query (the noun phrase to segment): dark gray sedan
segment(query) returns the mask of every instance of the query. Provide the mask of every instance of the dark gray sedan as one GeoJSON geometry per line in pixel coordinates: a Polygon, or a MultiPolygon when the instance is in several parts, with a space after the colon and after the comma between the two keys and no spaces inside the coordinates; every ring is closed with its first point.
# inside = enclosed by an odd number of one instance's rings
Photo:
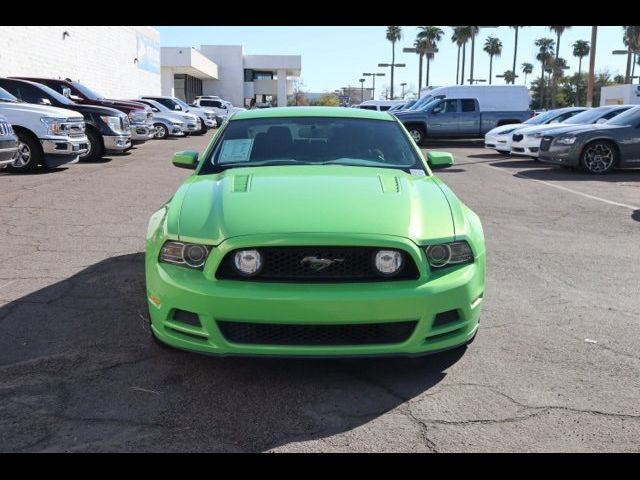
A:
{"type": "Polygon", "coordinates": [[[585,171],[592,174],[602,174],[610,172],[613,168],[640,166],[640,106],[636,106],[608,121],[601,124],[577,126],[569,131],[565,128],[545,132],[541,140],[539,158],[541,162],[571,167],[579,166],[585,171]]]}

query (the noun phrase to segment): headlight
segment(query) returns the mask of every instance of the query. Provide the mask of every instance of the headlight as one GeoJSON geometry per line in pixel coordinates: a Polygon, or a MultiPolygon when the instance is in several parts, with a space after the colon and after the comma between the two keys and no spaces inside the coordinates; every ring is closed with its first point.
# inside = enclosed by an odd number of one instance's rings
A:
{"type": "Polygon", "coordinates": [[[235,253],[233,265],[237,273],[243,276],[248,277],[254,276],[258,274],[262,268],[262,258],[260,252],[257,250],[240,250],[235,253]]]}
{"type": "Polygon", "coordinates": [[[212,113],[205,113],[205,118],[210,119],[216,118],[215,117],[213,113],[212,113]]]}
{"type": "Polygon", "coordinates": [[[556,143],[567,145],[571,145],[575,143],[576,139],[576,137],[574,136],[570,136],[566,137],[561,137],[556,140],[556,143]]]}
{"type": "Polygon", "coordinates": [[[393,276],[399,272],[403,264],[403,258],[401,253],[396,250],[379,250],[376,254],[374,260],[375,267],[380,274],[384,276],[393,276]]]}
{"type": "Polygon", "coordinates": [[[173,241],[167,241],[163,246],[160,253],[159,260],[162,262],[170,263],[196,269],[202,269],[205,263],[209,253],[209,247],[203,245],[186,243],[173,241]]]}
{"type": "Polygon", "coordinates": [[[63,125],[67,120],[67,119],[62,118],[42,117],[41,120],[45,125],[47,127],[47,131],[49,135],[66,135],[63,125]]]}
{"type": "Polygon", "coordinates": [[[122,127],[122,123],[120,117],[110,116],[101,116],[102,121],[108,125],[111,130],[118,133],[123,133],[122,127]]]}
{"type": "Polygon", "coordinates": [[[143,123],[146,121],[147,115],[146,111],[144,110],[133,110],[128,113],[129,118],[132,123],[143,123]]]}
{"type": "Polygon", "coordinates": [[[450,266],[473,262],[473,253],[469,244],[465,241],[464,241],[432,245],[426,248],[426,253],[429,264],[434,269],[442,268],[450,266]]]}
{"type": "Polygon", "coordinates": [[[500,132],[495,132],[494,135],[506,135],[510,134],[516,130],[516,128],[512,128],[512,129],[505,130],[500,132]]]}
{"type": "Polygon", "coordinates": [[[544,135],[541,133],[531,133],[533,134],[529,134],[528,137],[533,138],[540,138],[544,135]]]}

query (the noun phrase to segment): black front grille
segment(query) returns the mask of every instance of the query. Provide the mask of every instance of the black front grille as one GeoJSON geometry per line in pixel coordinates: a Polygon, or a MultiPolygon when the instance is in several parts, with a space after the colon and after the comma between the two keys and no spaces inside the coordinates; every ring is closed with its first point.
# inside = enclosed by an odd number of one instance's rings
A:
{"type": "Polygon", "coordinates": [[[384,323],[362,324],[322,325],[276,324],[251,323],[227,321],[218,321],[217,324],[222,334],[228,342],[243,344],[274,345],[307,346],[318,346],[327,345],[338,346],[391,344],[400,343],[408,339],[414,331],[417,321],[411,321],[384,323]]]}
{"type": "Polygon", "coordinates": [[[229,252],[223,260],[216,274],[217,279],[229,279],[259,281],[295,281],[332,283],[337,282],[364,282],[417,279],[420,274],[411,256],[405,252],[401,252],[403,257],[402,267],[399,273],[391,277],[386,277],[379,274],[375,268],[374,257],[379,248],[363,247],[299,246],[301,247],[270,247],[258,248],[262,256],[263,264],[261,272],[254,277],[246,278],[237,273],[233,266],[235,251],[229,252]],[[320,270],[314,270],[308,262],[302,261],[308,257],[335,260],[332,264],[320,270]]]}
{"type": "Polygon", "coordinates": [[[540,150],[544,151],[548,151],[552,141],[553,140],[549,137],[543,137],[540,144],[540,150]]]}
{"type": "Polygon", "coordinates": [[[523,138],[523,134],[513,134],[512,136],[512,140],[517,142],[521,141],[524,137],[523,138]]]}

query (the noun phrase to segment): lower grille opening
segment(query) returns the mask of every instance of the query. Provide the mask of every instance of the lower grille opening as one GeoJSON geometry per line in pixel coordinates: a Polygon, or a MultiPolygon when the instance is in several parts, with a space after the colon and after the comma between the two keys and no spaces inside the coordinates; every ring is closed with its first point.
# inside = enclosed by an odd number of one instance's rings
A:
{"type": "Polygon", "coordinates": [[[464,326],[455,330],[437,335],[429,336],[426,339],[427,342],[433,342],[446,340],[450,338],[452,338],[458,335],[463,331],[465,327],[464,326]]]}
{"type": "Polygon", "coordinates": [[[201,327],[201,324],[198,315],[194,313],[178,309],[173,312],[172,318],[176,321],[193,326],[197,327],[201,327]]]}
{"type": "Polygon", "coordinates": [[[183,331],[167,326],[166,328],[171,331],[171,333],[186,337],[187,339],[200,341],[205,343],[207,339],[206,336],[183,331]]]}
{"type": "Polygon", "coordinates": [[[459,316],[457,310],[451,310],[445,312],[439,313],[435,316],[432,327],[437,327],[445,325],[459,320],[459,316]]]}
{"type": "Polygon", "coordinates": [[[276,324],[218,321],[218,326],[225,339],[230,342],[244,344],[303,346],[318,346],[329,345],[334,346],[373,345],[401,343],[409,338],[415,329],[417,321],[411,321],[387,323],[361,324],[320,325],[276,324]]]}

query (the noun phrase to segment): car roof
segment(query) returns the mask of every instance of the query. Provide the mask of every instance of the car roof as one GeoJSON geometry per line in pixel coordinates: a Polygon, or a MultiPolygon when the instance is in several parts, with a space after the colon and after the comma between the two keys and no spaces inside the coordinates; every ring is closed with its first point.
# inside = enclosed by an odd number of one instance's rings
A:
{"type": "Polygon", "coordinates": [[[345,118],[368,119],[396,121],[389,113],[362,109],[354,109],[339,107],[276,107],[274,108],[240,111],[234,114],[229,120],[238,120],[262,118],[310,117],[324,117],[345,118]]]}

